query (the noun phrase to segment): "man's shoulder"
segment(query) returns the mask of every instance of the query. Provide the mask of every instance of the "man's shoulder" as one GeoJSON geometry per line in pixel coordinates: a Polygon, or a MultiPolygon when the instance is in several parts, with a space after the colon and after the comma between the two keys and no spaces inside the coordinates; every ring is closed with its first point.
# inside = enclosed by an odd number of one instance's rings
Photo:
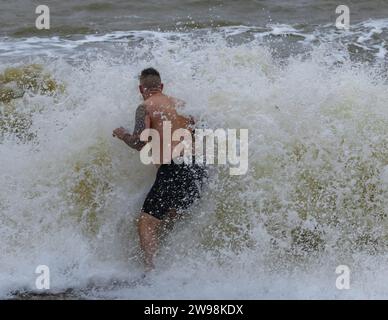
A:
{"type": "Polygon", "coordinates": [[[171,107],[176,108],[182,107],[186,104],[183,100],[170,96],[164,96],[163,99],[158,98],[154,99],[150,98],[144,101],[142,104],[147,111],[158,109],[162,110],[163,109],[167,107],[171,107]]]}
{"type": "Polygon", "coordinates": [[[139,104],[136,110],[136,112],[140,112],[143,113],[143,112],[147,113],[148,111],[148,109],[147,104],[146,104],[143,102],[139,104]]]}
{"type": "Polygon", "coordinates": [[[178,107],[183,107],[185,105],[185,101],[181,99],[173,97],[170,97],[171,101],[173,102],[174,106],[180,108],[178,107]]]}

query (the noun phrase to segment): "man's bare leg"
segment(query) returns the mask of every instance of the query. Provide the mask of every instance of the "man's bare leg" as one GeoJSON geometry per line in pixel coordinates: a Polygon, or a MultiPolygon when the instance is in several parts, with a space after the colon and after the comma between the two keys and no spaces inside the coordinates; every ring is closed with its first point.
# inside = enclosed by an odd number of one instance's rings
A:
{"type": "Polygon", "coordinates": [[[158,235],[160,224],[161,226],[162,221],[154,217],[147,213],[142,212],[139,218],[138,223],[138,231],[140,239],[140,245],[143,251],[146,270],[147,271],[154,269],[153,258],[158,248],[159,242],[159,235],[158,235]]]}

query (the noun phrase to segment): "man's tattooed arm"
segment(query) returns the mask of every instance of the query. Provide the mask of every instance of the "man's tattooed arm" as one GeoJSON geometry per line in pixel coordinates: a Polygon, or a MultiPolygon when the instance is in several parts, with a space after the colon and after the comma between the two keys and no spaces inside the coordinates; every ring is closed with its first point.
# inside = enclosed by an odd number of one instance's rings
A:
{"type": "Polygon", "coordinates": [[[146,127],[146,119],[147,113],[144,104],[140,104],[137,109],[136,111],[135,126],[133,134],[126,134],[123,139],[124,142],[130,147],[139,151],[141,150],[146,143],[147,142],[141,141],[140,140],[140,136],[142,132],[146,127]]]}

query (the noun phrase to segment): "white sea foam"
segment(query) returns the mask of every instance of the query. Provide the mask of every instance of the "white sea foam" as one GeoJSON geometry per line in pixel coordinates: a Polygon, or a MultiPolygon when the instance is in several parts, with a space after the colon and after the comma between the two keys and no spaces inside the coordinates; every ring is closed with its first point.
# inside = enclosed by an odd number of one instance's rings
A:
{"type": "Polygon", "coordinates": [[[9,291],[24,287],[34,289],[36,265],[49,265],[52,277],[51,284],[54,290],[83,287],[90,278],[136,277],[141,271],[135,221],[143,200],[154,179],[155,169],[141,165],[138,154],[110,135],[117,126],[133,127],[134,111],[140,100],[137,90],[137,75],[142,68],[152,65],[160,70],[167,93],[187,100],[186,111],[213,128],[248,128],[250,133],[249,173],[245,176],[231,178],[223,168],[214,168],[204,198],[192,208],[192,215],[179,223],[166,239],[156,260],[157,270],[150,278],[151,285],[141,285],[135,288],[86,293],[88,297],[146,298],[386,298],[388,294],[386,278],[388,226],[387,222],[388,194],[387,182],[388,136],[388,88],[379,66],[352,63],[346,52],[342,52],[342,64],[328,44],[315,47],[309,56],[293,56],[280,63],[259,40],[232,46],[220,37],[193,40],[189,47],[184,40],[171,41],[162,36],[133,48],[123,47],[120,56],[99,55],[84,56],[84,63],[71,64],[62,59],[38,59],[54,77],[65,83],[66,93],[53,98],[30,93],[15,102],[20,112],[32,113],[34,140],[23,143],[14,136],[4,136],[0,147],[0,229],[1,243],[0,294],[3,298],[9,291]],[[335,267],[345,263],[351,270],[351,289],[343,292],[335,288],[335,267]]]}
{"type": "Polygon", "coordinates": [[[288,36],[297,39],[303,50],[319,43],[335,43],[352,44],[366,50],[373,51],[375,57],[380,58],[384,55],[385,44],[387,40],[388,19],[376,19],[362,22],[352,25],[349,31],[338,31],[333,24],[316,26],[314,30],[304,30],[303,26],[274,23],[269,23],[265,28],[261,27],[237,25],[233,26],[208,28],[189,30],[183,28],[179,31],[171,31],[167,32],[143,30],[131,31],[117,31],[105,34],[90,34],[67,37],[44,37],[14,38],[6,37],[0,38],[0,54],[3,58],[18,56],[30,56],[32,51],[36,55],[72,54],[75,49],[88,49],[92,46],[106,46],[110,47],[114,44],[125,44],[131,47],[136,46],[143,41],[152,41],[163,40],[169,41],[184,40],[190,43],[195,38],[203,39],[221,34],[228,38],[250,36],[259,41],[273,41],[280,37],[279,41],[287,41],[288,36]]]}

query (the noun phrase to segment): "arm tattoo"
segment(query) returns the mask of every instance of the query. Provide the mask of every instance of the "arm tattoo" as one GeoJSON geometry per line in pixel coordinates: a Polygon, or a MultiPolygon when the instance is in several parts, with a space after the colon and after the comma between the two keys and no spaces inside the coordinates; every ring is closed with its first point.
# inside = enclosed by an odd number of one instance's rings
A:
{"type": "Polygon", "coordinates": [[[136,112],[135,126],[134,130],[134,134],[136,134],[140,135],[141,133],[145,128],[146,109],[144,105],[145,104],[140,104],[137,109],[136,112]]]}
{"type": "Polygon", "coordinates": [[[124,142],[130,147],[139,151],[141,150],[146,143],[147,142],[141,141],[140,140],[140,136],[142,132],[145,128],[145,119],[147,114],[146,111],[144,104],[140,104],[137,109],[136,111],[135,126],[134,131],[132,135],[127,134],[124,138],[124,142]]]}

